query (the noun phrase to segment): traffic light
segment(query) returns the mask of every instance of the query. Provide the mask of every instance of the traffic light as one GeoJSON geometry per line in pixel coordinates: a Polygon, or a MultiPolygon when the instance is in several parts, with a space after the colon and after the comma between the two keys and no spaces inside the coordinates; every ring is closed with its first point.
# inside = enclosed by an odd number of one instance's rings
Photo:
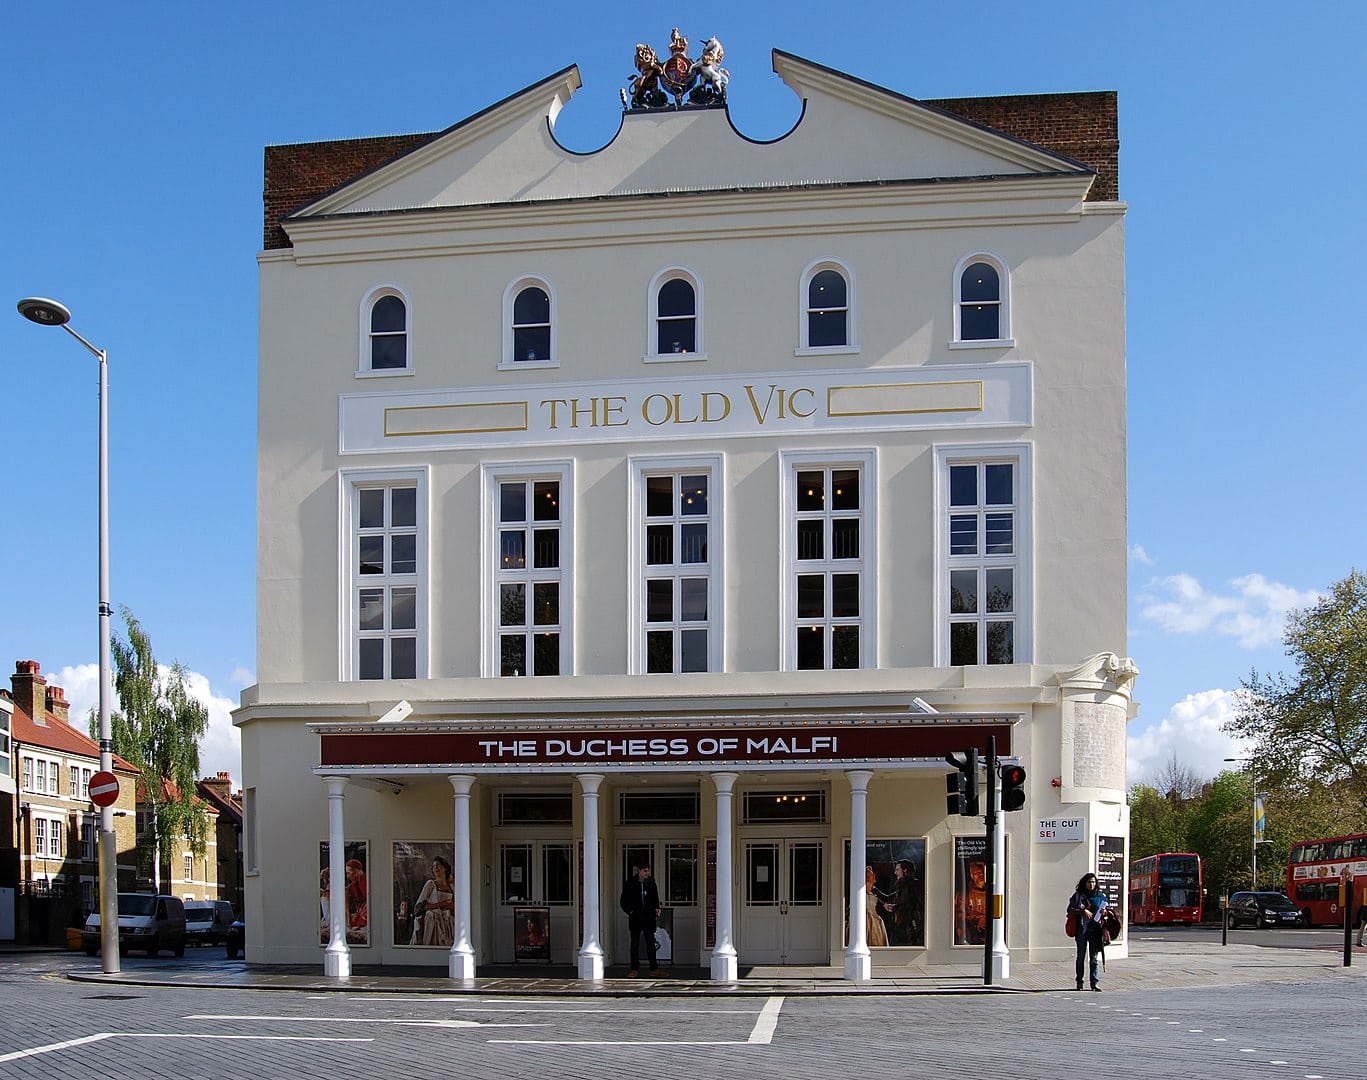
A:
{"type": "Polygon", "coordinates": [[[978,752],[975,748],[965,752],[947,754],[945,761],[958,771],[946,776],[947,810],[950,815],[974,816],[979,815],[978,752]]]}
{"type": "Polygon", "coordinates": [[[1024,785],[1026,777],[1026,771],[1022,765],[1002,765],[1001,770],[1001,810],[1006,811],[1018,810],[1024,807],[1026,799],[1024,785]]]}

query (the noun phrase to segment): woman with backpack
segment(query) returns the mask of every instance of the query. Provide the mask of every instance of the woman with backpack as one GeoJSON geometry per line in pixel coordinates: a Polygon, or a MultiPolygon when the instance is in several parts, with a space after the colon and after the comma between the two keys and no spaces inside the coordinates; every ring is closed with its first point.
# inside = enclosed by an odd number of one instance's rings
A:
{"type": "Polygon", "coordinates": [[[1084,985],[1084,960],[1090,953],[1090,986],[1092,991],[1100,992],[1098,962],[1104,948],[1103,912],[1107,911],[1107,900],[1100,890],[1096,875],[1090,872],[1083,875],[1069,901],[1067,911],[1069,928],[1075,927],[1076,959],[1076,990],[1082,990],[1084,985]]]}

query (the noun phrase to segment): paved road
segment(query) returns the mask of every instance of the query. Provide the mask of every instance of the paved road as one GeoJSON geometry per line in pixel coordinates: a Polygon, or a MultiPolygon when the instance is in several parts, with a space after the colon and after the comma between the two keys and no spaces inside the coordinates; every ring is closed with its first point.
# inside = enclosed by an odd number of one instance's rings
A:
{"type": "MultiPolygon", "coordinates": [[[[344,993],[79,982],[66,977],[73,971],[99,971],[97,962],[62,954],[0,957],[0,1076],[31,1077],[358,1077],[375,1075],[550,1080],[638,1073],[652,1080],[743,1077],[800,1080],[870,1072],[899,1076],[1055,1077],[1077,1070],[1106,1077],[1212,1077],[1361,1078],[1363,1030],[1367,1030],[1367,982],[1353,974],[1295,966],[1283,953],[1280,979],[1243,980],[1227,952],[1228,984],[1162,987],[1159,978],[1127,990],[1119,977],[1103,994],[1061,992],[974,994],[712,997],[528,997],[463,994],[344,993]]],[[[241,970],[207,950],[191,950],[183,961],[128,958],[128,972],[172,978],[241,970]]],[[[1151,965],[1174,952],[1152,951],[1151,965]]]]}

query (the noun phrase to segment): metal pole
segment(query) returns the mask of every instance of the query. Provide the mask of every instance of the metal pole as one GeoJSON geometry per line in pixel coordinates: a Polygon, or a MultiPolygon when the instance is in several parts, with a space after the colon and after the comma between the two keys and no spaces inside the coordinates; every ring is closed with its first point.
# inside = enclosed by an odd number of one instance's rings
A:
{"type": "MultiPolygon", "coordinates": [[[[994,906],[997,874],[997,834],[999,818],[998,771],[995,736],[988,736],[986,767],[987,790],[985,820],[987,849],[986,853],[984,947],[984,985],[994,985],[994,940],[996,931],[994,906]]],[[[971,882],[966,882],[965,887],[971,888],[971,882]]]]}
{"type": "MultiPolygon", "coordinates": [[[[98,495],[99,625],[99,690],[98,694],[100,769],[111,773],[113,766],[110,685],[111,681],[110,634],[108,508],[107,353],[101,349],[96,351],[99,367],[99,491],[98,495]]],[[[117,860],[113,805],[100,807],[98,885],[100,897],[102,971],[117,974],[120,970],[118,931],[117,860]]]]}
{"type": "Polygon", "coordinates": [[[1252,815],[1251,874],[1252,880],[1251,887],[1253,891],[1257,891],[1257,845],[1258,841],[1257,820],[1258,798],[1257,794],[1256,759],[1251,757],[1250,764],[1252,787],[1252,815]]]}

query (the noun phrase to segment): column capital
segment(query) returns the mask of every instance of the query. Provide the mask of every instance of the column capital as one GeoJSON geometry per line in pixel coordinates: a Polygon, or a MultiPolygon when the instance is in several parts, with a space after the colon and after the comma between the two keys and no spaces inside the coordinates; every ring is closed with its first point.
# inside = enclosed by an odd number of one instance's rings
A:
{"type": "Polygon", "coordinates": [[[716,787],[718,793],[730,794],[739,778],[740,773],[732,772],[715,772],[710,774],[710,778],[716,787]]]}
{"type": "Polygon", "coordinates": [[[460,774],[455,775],[449,775],[447,778],[457,796],[468,796],[471,792],[473,786],[476,781],[476,777],[472,775],[460,774]]]}
{"type": "Polygon", "coordinates": [[[580,784],[583,794],[588,795],[596,795],[605,778],[604,774],[585,773],[587,774],[576,774],[576,779],[580,784]]]}
{"type": "Polygon", "coordinates": [[[321,777],[328,789],[329,797],[335,796],[338,797],[343,796],[349,780],[346,776],[329,775],[321,777]]]}
{"type": "Polygon", "coordinates": [[[865,792],[874,775],[873,771],[869,770],[850,770],[845,772],[845,776],[850,784],[852,791],[865,792]]]}

